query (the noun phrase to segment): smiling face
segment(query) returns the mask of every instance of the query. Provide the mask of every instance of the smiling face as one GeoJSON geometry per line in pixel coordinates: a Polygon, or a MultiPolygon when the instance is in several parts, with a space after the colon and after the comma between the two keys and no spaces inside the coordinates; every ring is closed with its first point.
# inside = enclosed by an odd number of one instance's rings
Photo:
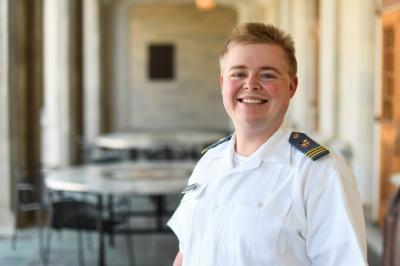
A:
{"type": "Polygon", "coordinates": [[[288,107],[290,99],[293,97],[297,87],[297,77],[288,75],[289,66],[286,54],[280,46],[272,44],[237,44],[233,43],[227,52],[221,60],[221,71],[220,82],[222,93],[224,107],[234,123],[236,130],[248,130],[256,132],[268,130],[271,134],[278,129],[282,122],[288,107]]]}

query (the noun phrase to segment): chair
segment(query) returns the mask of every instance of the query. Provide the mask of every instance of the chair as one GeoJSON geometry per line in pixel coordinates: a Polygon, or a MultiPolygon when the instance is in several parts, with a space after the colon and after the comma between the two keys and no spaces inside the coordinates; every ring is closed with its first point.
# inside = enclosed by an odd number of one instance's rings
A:
{"type": "Polygon", "coordinates": [[[41,258],[44,258],[43,235],[42,209],[42,205],[40,199],[40,195],[37,191],[35,187],[32,183],[25,181],[20,181],[16,183],[15,200],[15,218],[13,234],[12,239],[12,248],[16,250],[18,229],[21,225],[21,214],[27,212],[36,212],[36,225],[38,228],[39,250],[41,258]]]}
{"type": "MultiPolygon", "coordinates": [[[[112,237],[119,227],[127,223],[127,216],[122,212],[116,214],[110,213],[110,209],[100,209],[99,206],[85,196],[84,199],[69,196],[69,197],[60,196],[60,194],[55,192],[50,192],[49,196],[50,202],[50,216],[49,227],[54,230],[69,229],[78,231],[78,253],[79,265],[84,265],[84,257],[82,239],[82,231],[98,231],[98,227],[101,226],[102,233],[110,235],[112,237]],[[99,217],[101,217],[101,225],[97,224],[100,222],[99,217]],[[59,197],[54,197],[55,193],[59,197]]],[[[126,235],[127,246],[129,265],[135,265],[133,258],[132,240],[130,235],[126,235]]],[[[50,256],[51,234],[49,231],[47,243],[47,255],[50,256]]],[[[88,196],[94,196],[92,194],[88,196]]],[[[99,194],[97,197],[101,197],[99,194]]]]}
{"type": "Polygon", "coordinates": [[[89,141],[83,136],[79,136],[76,142],[79,145],[82,158],[82,163],[85,164],[91,163],[92,164],[96,164],[109,163],[121,161],[130,157],[130,156],[127,152],[123,152],[116,150],[105,149],[98,147],[89,141]]]}
{"type": "Polygon", "coordinates": [[[392,200],[387,213],[384,220],[384,241],[383,262],[383,266],[400,266],[400,221],[399,217],[400,209],[400,189],[398,189],[395,195],[392,200]]]}
{"type": "Polygon", "coordinates": [[[147,149],[142,151],[143,157],[147,160],[166,160],[170,161],[175,160],[189,160],[191,157],[190,151],[187,147],[183,146],[175,145],[176,146],[166,145],[164,146],[151,149],[147,149]]]}

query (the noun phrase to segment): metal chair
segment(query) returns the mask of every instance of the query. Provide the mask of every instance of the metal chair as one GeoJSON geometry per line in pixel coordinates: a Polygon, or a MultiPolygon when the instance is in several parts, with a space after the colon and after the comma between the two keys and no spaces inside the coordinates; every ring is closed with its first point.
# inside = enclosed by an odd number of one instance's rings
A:
{"type": "Polygon", "coordinates": [[[39,251],[41,258],[44,258],[43,236],[42,205],[40,199],[40,195],[33,184],[27,181],[20,181],[16,183],[15,200],[15,218],[13,234],[12,239],[12,247],[15,251],[16,248],[18,236],[17,237],[19,227],[21,226],[21,214],[28,212],[35,212],[36,216],[36,225],[38,229],[39,251]]]}
{"type": "Polygon", "coordinates": [[[129,158],[128,152],[100,148],[95,145],[89,141],[83,136],[79,136],[77,142],[80,148],[80,152],[82,156],[82,163],[85,164],[91,163],[92,164],[97,164],[117,162],[129,158]]]}
{"type": "MultiPolygon", "coordinates": [[[[49,192],[49,207],[50,211],[49,218],[49,229],[60,230],[64,229],[77,230],[78,234],[77,245],[78,243],[78,253],[79,265],[84,265],[84,249],[82,241],[83,238],[82,233],[85,231],[98,231],[98,227],[101,226],[102,233],[112,237],[117,232],[117,228],[127,222],[127,217],[124,212],[116,213],[109,213],[109,208],[102,209],[86,196],[94,196],[92,195],[87,195],[83,198],[66,197],[60,196],[60,194],[56,192],[49,192]],[[98,224],[101,220],[101,225],[98,224]]],[[[133,257],[133,247],[131,235],[126,235],[128,257],[129,265],[135,265],[133,257]]],[[[51,244],[51,232],[49,230],[47,242],[47,256],[50,256],[51,244]]],[[[99,194],[95,196],[101,197],[99,194]]]]}

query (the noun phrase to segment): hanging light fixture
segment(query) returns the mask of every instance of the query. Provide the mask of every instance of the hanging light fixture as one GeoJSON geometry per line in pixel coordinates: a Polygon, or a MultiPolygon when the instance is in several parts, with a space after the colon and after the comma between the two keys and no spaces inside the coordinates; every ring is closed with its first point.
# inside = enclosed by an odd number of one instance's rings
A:
{"type": "Polygon", "coordinates": [[[213,9],[216,7],[216,3],[212,0],[196,0],[196,6],[199,10],[206,11],[213,9]]]}

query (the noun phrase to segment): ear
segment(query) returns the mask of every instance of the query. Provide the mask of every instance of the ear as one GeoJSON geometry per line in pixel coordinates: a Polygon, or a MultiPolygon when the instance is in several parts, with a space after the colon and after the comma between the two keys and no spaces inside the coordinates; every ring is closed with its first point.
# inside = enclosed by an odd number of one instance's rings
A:
{"type": "Polygon", "coordinates": [[[222,95],[223,85],[223,76],[224,75],[220,74],[219,81],[220,83],[220,87],[221,93],[222,95]]]}
{"type": "Polygon", "coordinates": [[[298,77],[296,76],[292,76],[294,77],[291,77],[289,86],[290,92],[290,97],[291,99],[294,95],[297,89],[298,83],[298,77]]]}

